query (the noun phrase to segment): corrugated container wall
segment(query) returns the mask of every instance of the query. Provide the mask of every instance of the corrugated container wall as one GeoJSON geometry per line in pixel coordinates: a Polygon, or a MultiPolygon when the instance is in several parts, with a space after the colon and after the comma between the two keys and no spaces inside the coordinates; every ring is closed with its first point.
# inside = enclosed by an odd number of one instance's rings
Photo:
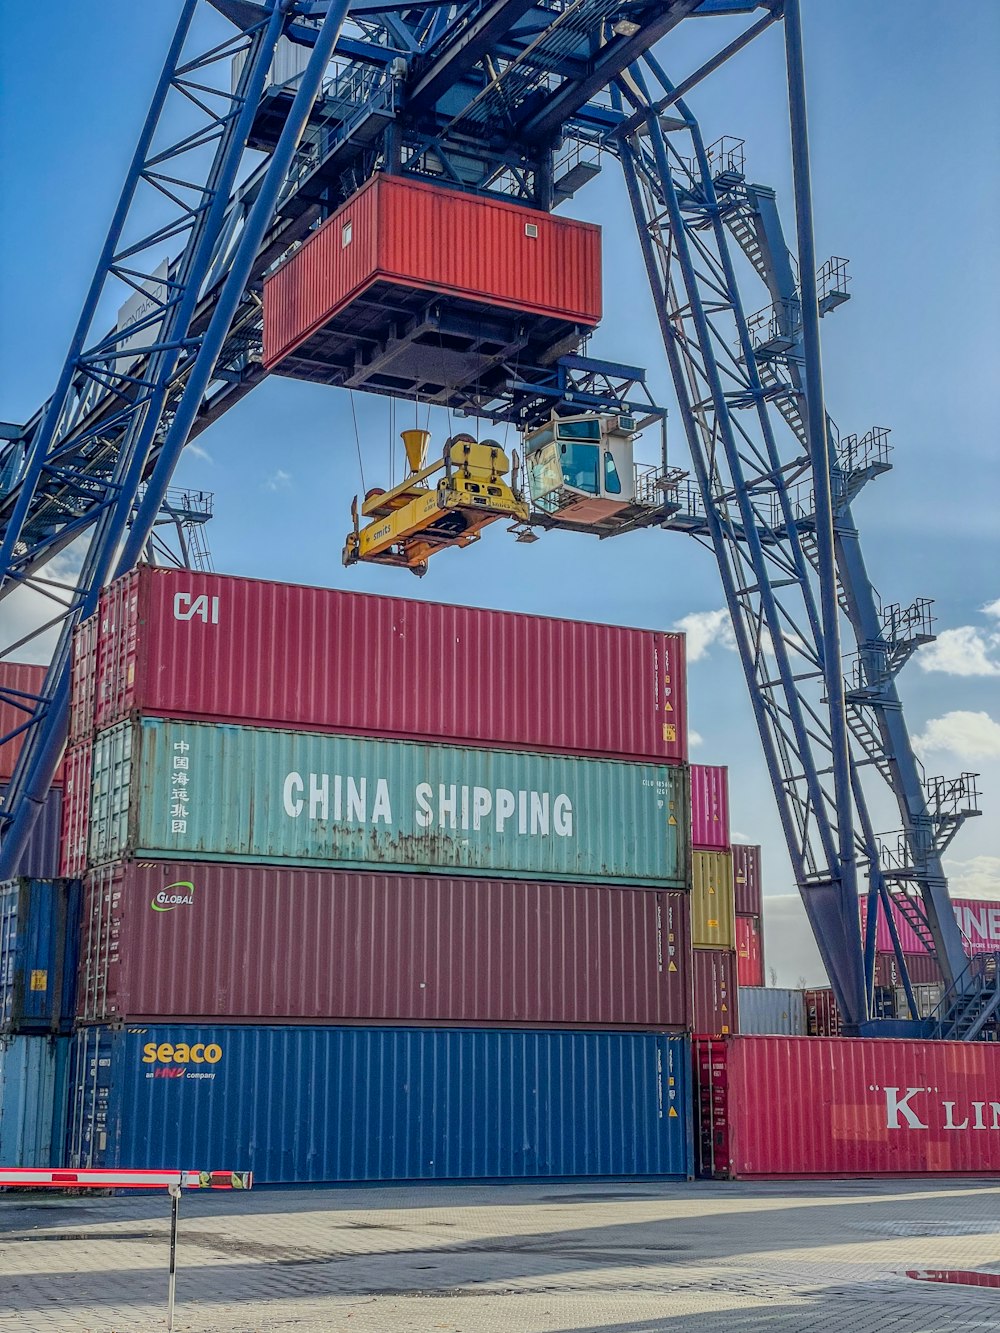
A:
{"type": "MultiPolygon", "coordinates": [[[[938,983],[924,984],[912,983],[911,988],[916,1006],[918,1018],[930,1018],[935,1016],[943,998],[944,986],[938,983]]],[[[905,989],[901,987],[891,992],[894,1000],[894,1011],[897,1018],[911,1018],[911,1013],[905,989]]]]}
{"type": "Polygon", "coordinates": [[[493,196],[489,198],[378,173],[343,205],[264,283],[264,364],[268,370],[377,282],[443,294],[593,326],[602,316],[600,228],[532,209],[493,196]]]}
{"type": "MultiPolygon", "coordinates": [[[[970,957],[979,953],[1000,952],[1000,902],[972,899],[952,899],[952,908],[964,938],[965,953],[970,957]]],[[[919,937],[894,906],[894,917],[902,949],[905,954],[927,954],[919,937]]],[[[880,907],[876,931],[876,948],[879,953],[892,953],[894,945],[884,912],[880,907]]],[[[867,915],[867,897],[861,900],[862,925],[867,915]]]]}
{"type": "MultiPolygon", "coordinates": [[[[28,720],[43,686],[47,670],[44,665],[6,661],[0,661],[0,737],[6,736],[24,725],[28,720]]],[[[11,777],[24,740],[24,732],[0,746],[0,783],[5,784],[11,777]]],[[[58,784],[62,779],[61,764],[53,780],[58,784]]]]}
{"type": "Polygon", "coordinates": [[[76,880],[20,878],[0,885],[0,1030],[21,1033],[69,1031],[74,1018],[80,933],[80,882],[76,880]]]}
{"type": "Polygon", "coordinates": [[[67,878],[79,878],[87,868],[90,825],[92,762],[92,741],[87,741],[68,748],[65,758],[65,784],[63,795],[58,873],[67,878]]]}
{"type": "Polygon", "coordinates": [[[169,1019],[245,1022],[408,1022],[621,1026],[691,1029],[691,992],[687,894],[616,887],[169,862],[110,866],[87,876],[79,1013],[85,1021],[128,1023],[169,1019]]]}
{"type": "Polygon", "coordinates": [[[325,735],[143,719],[101,732],[94,745],[90,856],[94,866],[123,857],[272,862],[402,870],[421,868],[466,870],[502,876],[645,884],[683,889],[688,871],[684,813],[688,797],[685,768],[325,735]]]}
{"type": "Polygon", "coordinates": [[[691,962],[694,998],[694,1032],[709,1035],[726,1035],[739,1031],[738,996],[735,952],[723,950],[693,949],[691,962]]]}
{"type": "Polygon", "coordinates": [[[736,946],[733,892],[733,870],[732,857],[729,852],[693,851],[692,856],[692,892],[691,897],[692,943],[697,948],[722,949],[733,950],[736,946]]]}
{"type": "Polygon", "coordinates": [[[761,986],[746,987],[741,985],[739,989],[739,1009],[740,1033],[746,1035],[766,1035],[807,1036],[805,999],[803,990],[772,988],[761,986]]]}
{"type": "MultiPolygon", "coordinates": [[[[930,985],[941,985],[942,975],[935,959],[926,953],[922,953],[904,955],[909,979],[913,984],[930,985]]],[[[876,985],[894,990],[902,986],[902,979],[895,955],[881,953],[876,955],[874,980],[876,985]]]]}
{"type": "Polygon", "coordinates": [[[1000,1047],[995,1043],[743,1036],[720,1041],[697,1041],[698,1094],[703,1126],[703,1167],[704,1173],[728,1178],[897,1175],[1000,1175],[1000,1047]]]}
{"type": "Polygon", "coordinates": [[[77,1034],[71,1102],[70,1165],[162,1168],[180,1161],[237,1163],[264,1183],[646,1175],[686,1178],[691,1172],[690,1047],[687,1037],[635,1033],[461,1029],[174,1026],[135,1031],[85,1027],[77,1034]]]}
{"type": "Polygon", "coordinates": [[[811,988],[804,991],[806,1010],[807,1032],[809,1036],[828,1037],[839,1037],[842,1026],[840,1012],[832,988],[811,988]]]}
{"type": "Polygon", "coordinates": [[[738,981],[741,987],[763,987],[765,983],[765,968],[760,918],[736,915],[735,924],[738,981]]]}
{"type": "Polygon", "coordinates": [[[101,596],[96,650],[81,627],[74,644],[74,691],[92,699],[93,724],[102,730],[136,711],[156,716],[222,720],[302,730],[330,731],[670,762],[685,761],[687,732],[684,636],[161,568],[143,567],[112,584],[101,596]]]}
{"type": "MultiPolygon", "coordinates": [[[[54,786],[46,796],[13,873],[17,876],[40,878],[52,878],[58,875],[60,870],[60,835],[63,805],[63,789],[54,786]]],[[[7,787],[0,785],[0,808],[2,808],[7,787]]]]}
{"type": "Polygon", "coordinates": [[[734,867],[735,907],[737,914],[747,916],[760,917],[763,912],[761,857],[761,846],[734,843],[732,847],[734,867]]]}
{"type": "Polygon", "coordinates": [[[724,850],[730,847],[730,829],[728,779],[728,769],[724,767],[691,764],[692,846],[697,849],[712,850],[724,850]]]}
{"type": "Polygon", "coordinates": [[[66,1134],[67,1072],[70,1037],[20,1036],[0,1037],[0,1165],[42,1168],[62,1165],[66,1134]]]}
{"type": "MultiPolygon", "coordinates": [[[[69,751],[92,740],[96,725],[97,650],[99,638],[102,634],[102,616],[100,610],[78,624],[73,637],[69,719],[68,724],[68,745],[69,751]]],[[[111,587],[116,588],[121,584],[126,584],[135,576],[129,575],[111,587]]],[[[99,608],[108,594],[106,590],[99,601],[99,608]]]]}

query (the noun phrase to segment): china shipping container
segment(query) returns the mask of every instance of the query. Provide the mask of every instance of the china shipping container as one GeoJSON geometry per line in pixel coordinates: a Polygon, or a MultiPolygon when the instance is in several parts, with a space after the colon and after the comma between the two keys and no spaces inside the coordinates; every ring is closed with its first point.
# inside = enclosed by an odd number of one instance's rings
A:
{"type": "MultiPolygon", "coordinates": [[[[60,874],[60,837],[64,799],[63,789],[52,786],[41,806],[27,841],[12,871],[15,876],[42,878],[53,878],[60,874]]],[[[0,808],[2,808],[6,794],[6,786],[0,785],[0,808]]]]}
{"type": "Polygon", "coordinates": [[[685,1178],[691,1174],[690,1043],[686,1036],[618,1032],[344,1027],[153,1026],[143,1029],[82,1028],[77,1034],[71,1095],[70,1166],[163,1168],[179,1161],[217,1161],[252,1171],[258,1183],[340,1182],[640,1175],[685,1178]]]}
{"type": "Polygon", "coordinates": [[[738,982],[740,987],[765,987],[765,970],[761,924],[759,917],[737,915],[735,919],[735,928],[738,982]]]}
{"type": "Polygon", "coordinates": [[[418,739],[675,763],[686,760],[686,695],[683,635],[162,568],[140,567],[103,591],[96,621],[78,629],[74,644],[74,697],[81,696],[73,715],[79,741],[137,711],[156,716],[250,723],[283,728],[418,739]]]}
{"type": "Polygon", "coordinates": [[[691,777],[692,845],[695,849],[712,850],[724,850],[730,847],[730,828],[728,778],[728,769],[724,767],[692,764],[690,769],[691,777]]]}
{"type": "Polygon", "coordinates": [[[694,1032],[708,1035],[727,1035],[739,1031],[738,996],[735,953],[727,950],[693,949],[691,959],[691,965],[694,999],[694,1032]]]}
{"type": "MultiPolygon", "coordinates": [[[[43,665],[5,661],[0,661],[0,738],[15,732],[29,720],[34,704],[42,689],[47,670],[43,665]]],[[[0,784],[6,784],[11,777],[24,740],[23,732],[0,746],[0,784]]],[[[56,785],[62,781],[61,765],[54,778],[56,785]]]]}
{"type": "Polygon", "coordinates": [[[741,984],[738,989],[739,1019],[740,1033],[744,1035],[774,1035],[803,1036],[807,1035],[805,998],[803,990],[756,986],[745,986],[741,984]]]}
{"type": "MultiPolygon", "coordinates": [[[[971,899],[952,899],[952,907],[964,939],[965,952],[969,957],[981,953],[1000,952],[1000,901],[991,901],[971,899]]],[[[904,954],[927,954],[924,945],[915,930],[907,923],[898,910],[894,908],[894,919],[904,954]]],[[[880,907],[876,929],[876,950],[881,953],[892,953],[894,945],[884,912],[880,907]]],[[[867,897],[860,900],[863,925],[867,914],[867,897]]]]}
{"type": "Polygon", "coordinates": [[[893,1176],[932,1174],[984,1176],[1000,1174],[1000,1046],[994,1043],[861,1039],[819,1039],[773,1036],[743,1036],[696,1042],[696,1083],[701,1119],[702,1173],[723,1178],[893,1176]]]}
{"type": "MultiPolygon", "coordinates": [[[[925,952],[904,955],[909,979],[913,984],[932,985],[942,983],[942,975],[935,959],[925,952]]],[[[902,986],[902,980],[895,954],[876,954],[874,978],[876,985],[894,990],[902,986]]]]}
{"type": "Polygon", "coordinates": [[[380,172],[343,204],[264,284],[264,364],[268,371],[372,288],[414,290],[455,297],[486,306],[516,310],[570,325],[596,326],[602,313],[600,227],[533,210],[495,196],[487,198],[380,172]]]}
{"type": "Polygon", "coordinates": [[[634,883],[682,889],[687,883],[686,768],[510,751],[484,750],[330,735],[142,719],[101,732],[94,743],[90,857],[93,866],[124,857],[295,863],[353,867],[461,869],[502,876],[634,883]]]}
{"type": "Polygon", "coordinates": [[[761,846],[738,843],[733,843],[732,847],[734,872],[735,908],[738,915],[758,917],[762,916],[763,908],[761,858],[761,846]]]}
{"type": "Polygon", "coordinates": [[[70,1031],[75,1012],[80,930],[80,882],[76,880],[19,878],[0,885],[0,1031],[23,1033],[70,1031]]]}
{"type": "Polygon", "coordinates": [[[68,1058],[71,1038],[65,1037],[17,1035],[0,1037],[0,1164],[7,1166],[43,1168],[62,1165],[66,1137],[68,1058]]]}
{"type": "Polygon", "coordinates": [[[697,948],[734,950],[736,945],[731,853],[726,852],[693,851],[691,858],[692,868],[691,914],[692,922],[692,944],[697,948]]]}
{"type": "Polygon", "coordinates": [[[86,881],[79,1015],[83,1021],[110,1022],[164,1020],[246,1022],[419,1022],[649,1027],[691,1030],[690,949],[687,894],[606,886],[207,864],[130,862],[92,871],[86,881]]]}
{"type": "Polygon", "coordinates": [[[58,873],[64,878],[79,878],[87,868],[90,825],[92,766],[93,746],[90,740],[69,747],[65,756],[65,783],[62,802],[58,873]]]}

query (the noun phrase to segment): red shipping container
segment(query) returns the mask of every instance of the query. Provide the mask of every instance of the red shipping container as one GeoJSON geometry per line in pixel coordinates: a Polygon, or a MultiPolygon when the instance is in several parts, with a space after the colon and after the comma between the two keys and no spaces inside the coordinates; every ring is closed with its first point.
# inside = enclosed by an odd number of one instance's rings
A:
{"type": "Polygon", "coordinates": [[[807,989],[804,993],[806,1009],[807,1032],[810,1036],[831,1037],[839,1036],[841,1032],[841,1014],[831,987],[807,989]]]}
{"type": "Polygon", "coordinates": [[[763,946],[760,917],[737,914],[736,920],[737,984],[742,987],[758,987],[765,986],[763,946]]]}
{"type": "Polygon", "coordinates": [[[723,766],[711,766],[691,764],[692,815],[692,846],[694,850],[724,850],[730,847],[730,834],[728,784],[728,769],[723,766]]]}
{"type": "Polygon", "coordinates": [[[86,877],[78,1016],[85,1021],[392,1022],[613,1026],[688,1029],[691,1023],[690,945],[687,894],[583,885],[171,862],[116,864],[86,877]]]}
{"type": "Polygon", "coordinates": [[[735,842],[732,846],[734,873],[735,899],[735,909],[738,915],[761,917],[763,910],[761,862],[761,847],[735,842]]]}
{"type": "Polygon", "coordinates": [[[594,327],[602,316],[600,227],[529,209],[496,197],[487,198],[379,172],[337,210],[264,284],[264,366],[269,369],[376,284],[421,290],[594,327]]]}
{"type": "MultiPolygon", "coordinates": [[[[935,960],[925,953],[904,955],[910,981],[914,984],[940,984],[942,980],[941,972],[935,960]]],[[[903,985],[894,954],[877,954],[875,962],[875,985],[894,990],[903,985]]]]}
{"type": "Polygon", "coordinates": [[[68,727],[68,744],[70,748],[92,739],[96,729],[94,683],[96,676],[96,657],[100,614],[95,614],[80,622],[74,632],[70,696],[70,713],[68,727]]]}
{"type": "Polygon", "coordinates": [[[692,949],[692,975],[694,995],[694,1032],[712,1036],[738,1033],[738,1011],[736,955],[734,951],[702,949],[692,949]]]}
{"type": "MultiPolygon", "coordinates": [[[[5,736],[27,723],[34,708],[34,701],[42,689],[48,667],[43,665],[5,661],[0,661],[0,737],[5,736]]],[[[7,782],[12,775],[23,744],[24,732],[0,746],[0,782],[7,782]]],[[[60,784],[64,776],[61,763],[54,777],[54,785],[60,784]]]]}
{"type": "Polygon", "coordinates": [[[743,1036],[696,1042],[698,1097],[702,1123],[702,1173],[725,1178],[943,1174],[985,1176],[1000,1174],[1000,1046],[995,1043],[743,1036]]]}
{"type": "Polygon", "coordinates": [[[59,875],[66,878],[80,878],[87,866],[91,797],[92,746],[89,741],[71,747],[67,750],[64,762],[65,778],[60,845],[59,875]]]}
{"type": "MultiPolygon", "coordinates": [[[[987,952],[1000,952],[1000,900],[952,899],[952,905],[956,919],[963,934],[966,956],[987,952]]],[[[922,940],[895,907],[894,919],[904,954],[926,954],[922,940]]],[[[876,948],[879,953],[892,953],[893,943],[884,912],[880,907],[876,931],[876,948]]],[[[863,927],[867,916],[867,897],[861,899],[861,914],[863,927]]]]}
{"type": "Polygon", "coordinates": [[[687,752],[683,635],[679,635],[145,566],[111,585],[101,596],[98,652],[75,657],[74,672],[93,671],[96,728],[106,728],[134,711],[178,719],[209,719],[284,728],[416,739],[431,737],[447,742],[681,763],[687,752]]]}

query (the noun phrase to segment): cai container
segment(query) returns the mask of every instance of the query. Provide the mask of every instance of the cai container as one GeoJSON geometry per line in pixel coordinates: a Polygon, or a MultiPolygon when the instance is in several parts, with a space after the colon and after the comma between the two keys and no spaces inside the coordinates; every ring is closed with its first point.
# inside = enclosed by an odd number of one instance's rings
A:
{"type": "Polygon", "coordinates": [[[761,863],[761,846],[738,843],[732,845],[734,875],[735,909],[738,915],[757,917],[762,915],[763,909],[761,863]]]}
{"type": "Polygon", "coordinates": [[[686,768],[509,751],[485,750],[321,734],[143,719],[101,732],[94,743],[90,860],[94,867],[123,857],[308,864],[355,868],[462,870],[498,876],[632,883],[679,889],[686,886],[688,861],[685,831],[686,768]]]}
{"type": "Polygon", "coordinates": [[[768,1034],[792,1036],[807,1036],[805,998],[802,990],[740,985],[738,994],[740,1033],[744,1035],[761,1035],[768,1034]]]}
{"type": "Polygon", "coordinates": [[[738,996],[735,952],[723,950],[693,949],[691,963],[694,998],[694,1032],[707,1035],[726,1035],[739,1031],[738,996]]]}
{"type": "Polygon", "coordinates": [[[688,894],[596,885],[350,872],[251,865],[128,862],[90,872],[85,885],[79,1018],[89,1022],[192,1021],[519,1024],[691,1029],[688,894]]]}
{"type": "MultiPolygon", "coordinates": [[[[980,953],[1000,952],[1000,902],[974,899],[953,899],[951,905],[963,936],[965,953],[970,957],[980,953]]],[[[899,910],[894,906],[893,917],[904,954],[927,954],[921,938],[903,917],[899,910]]],[[[876,948],[879,953],[891,953],[894,947],[890,930],[883,911],[880,906],[876,928],[876,948]]],[[[867,897],[861,899],[861,916],[863,929],[867,914],[867,897]]]]}
{"type": "Polygon", "coordinates": [[[732,855],[728,852],[696,851],[692,851],[692,890],[691,897],[692,943],[697,948],[732,950],[736,948],[732,855]]]}
{"type": "Polygon", "coordinates": [[[765,971],[761,922],[759,917],[740,915],[735,917],[735,927],[738,982],[740,987],[763,987],[765,983],[765,971]]]}
{"type": "Polygon", "coordinates": [[[903,1176],[1000,1176],[1000,1046],[994,1043],[864,1039],[832,1039],[743,1035],[722,1040],[697,1040],[695,1058],[702,1174],[721,1178],[903,1176]]]}
{"type": "Polygon", "coordinates": [[[0,885],[0,1031],[20,1033],[69,1031],[74,1019],[80,932],[80,884],[79,880],[18,878],[0,885]]]}
{"type": "Polygon", "coordinates": [[[689,1038],[683,1036],[615,1032],[383,1027],[169,1026],[124,1029],[82,1028],[76,1036],[70,1105],[69,1166],[165,1168],[179,1161],[222,1162],[251,1171],[258,1183],[496,1180],[592,1176],[652,1176],[683,1179],[691,1175],[689,1038]]]}
{"type": "Polygon", "coordinates": [[[712,766],[691,764],[692,847],[705,850],[726,850],[730,845],[729,797],[728,792],[728,769],[723,766],[712,766]]]}
{"type": "Polygon", "coordinates": [[[122,577],[102,593],[97,618],[78,628],[74,645],[74,695],[93,700],[80,741],[136,712],[175,718],[209,719],[274,727],[604,756],[672,763],[685,761],[687,724],[683,635],[147,566],[122,577]]]}
{"type": "MultiPolygon", "coordinates": [[[[22,877],[53,878],[60,874],[60,840],[63,805],[63,789],[54,786],[50,789],[41,806],[25,845],[12,871],[14,876],[22,877]]],[[[7,788],[0,784],[0,809],[3,806],[7,788]]]]}
{"type": "Polygon", "coordinates": [[[68,1058],[71,1039],[67,1037],[17,1035],[0,1037],[0,1164],[13,1167],[42,1168],[62,1165],[66,1133],[68,1058]]]}
{"type": "MultiPolygon", "coordinates": [[[[23,744],[25,733],[20,730],[29,721],[43,687],[48,667],[43,665],[5,661],[0,661],[0,737],[13,736],[10,740],[0,744],[0,784],[8,783],[13,774],[15,765],[23,744]]],[[[61,765],[53,780],[58,784],[62,779],[61,765]]]]}

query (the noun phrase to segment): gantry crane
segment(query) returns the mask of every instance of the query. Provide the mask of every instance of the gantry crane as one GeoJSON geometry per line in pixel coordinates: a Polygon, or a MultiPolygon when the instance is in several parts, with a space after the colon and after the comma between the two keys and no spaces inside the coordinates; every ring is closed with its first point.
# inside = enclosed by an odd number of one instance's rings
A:
{"type": "MultiPolygon", "coordinates": [[[[72,628],[95,610],[101,587],[140,559],[182,449],[265,377],[264,282],[374,177],[433,184],[466,197],[518,203],[540,221],[610,165],[634,217],[691,467],[632,478],[630,443],[636,427],[663,420],[638,368],[588,357],[583,324],[533,324],[478,309],[475,325],[446,297],[367,306],[363,322],[328,327],[277,372],[437,403],[522,431],[534,509],[512,513],[522,538],[536,525],[611,532],[651,525],[691,535],[714,551],[795,876],[849,1031],[882,1032],[872,1001],[876,920],[895,905],[938,961],[951,989],[939,1033],[975,1037],[1000,998],[968,972],[940,858],[964,819],[977,812],[974,775],[926,780],[913,753],[895,682],[902,665],[932,635],[929,602],[883,606],[867,574],[851,506],[861,488],[890,467],[886,430],[842,435],[826,412],[818,327],[848,296],[845,260],[818,265],[814,248],[800,0],[432,0],[414,6],[375,0],[180,0],[178,23],[54,394],[25,425],[0,429],[0,598],[43,579],[46,563],[75,541],[84,554],[43,691],[25,722],[26,742],[1,815],[0,878],[11,868],[52,778],[65,739],[72,628]],[[774,192],[747,177],[741,140],[705,142],[687,96],[769,30],[784,31],[794,190],[795,248],[785,242],[774,192]],[[572,421],[592,419],[621,453],[603,481],[580,481],[582,452],[568,453],[572,421]],[[720,22],[728,38],[696,69],[675,70],[672,35],[681,24],[720,22]],[[419,339],[456,349],[448,372],[429,385],[419,339]],[[874,812],[887,795],[898,812],[899,830],[880,833],[874,812]],[[114,328],[94,324],[108,307],[122,306],[114,328]],[[738,281],[738,251],[756,276],[738,281]],[[859,893],[868,900],[864,936],[859,920],[859,893]]],[[[381,498],[389,518],[424,494],[381,498]]],[[[365,513],[379,519],[377,495],[365,513]]]]}

